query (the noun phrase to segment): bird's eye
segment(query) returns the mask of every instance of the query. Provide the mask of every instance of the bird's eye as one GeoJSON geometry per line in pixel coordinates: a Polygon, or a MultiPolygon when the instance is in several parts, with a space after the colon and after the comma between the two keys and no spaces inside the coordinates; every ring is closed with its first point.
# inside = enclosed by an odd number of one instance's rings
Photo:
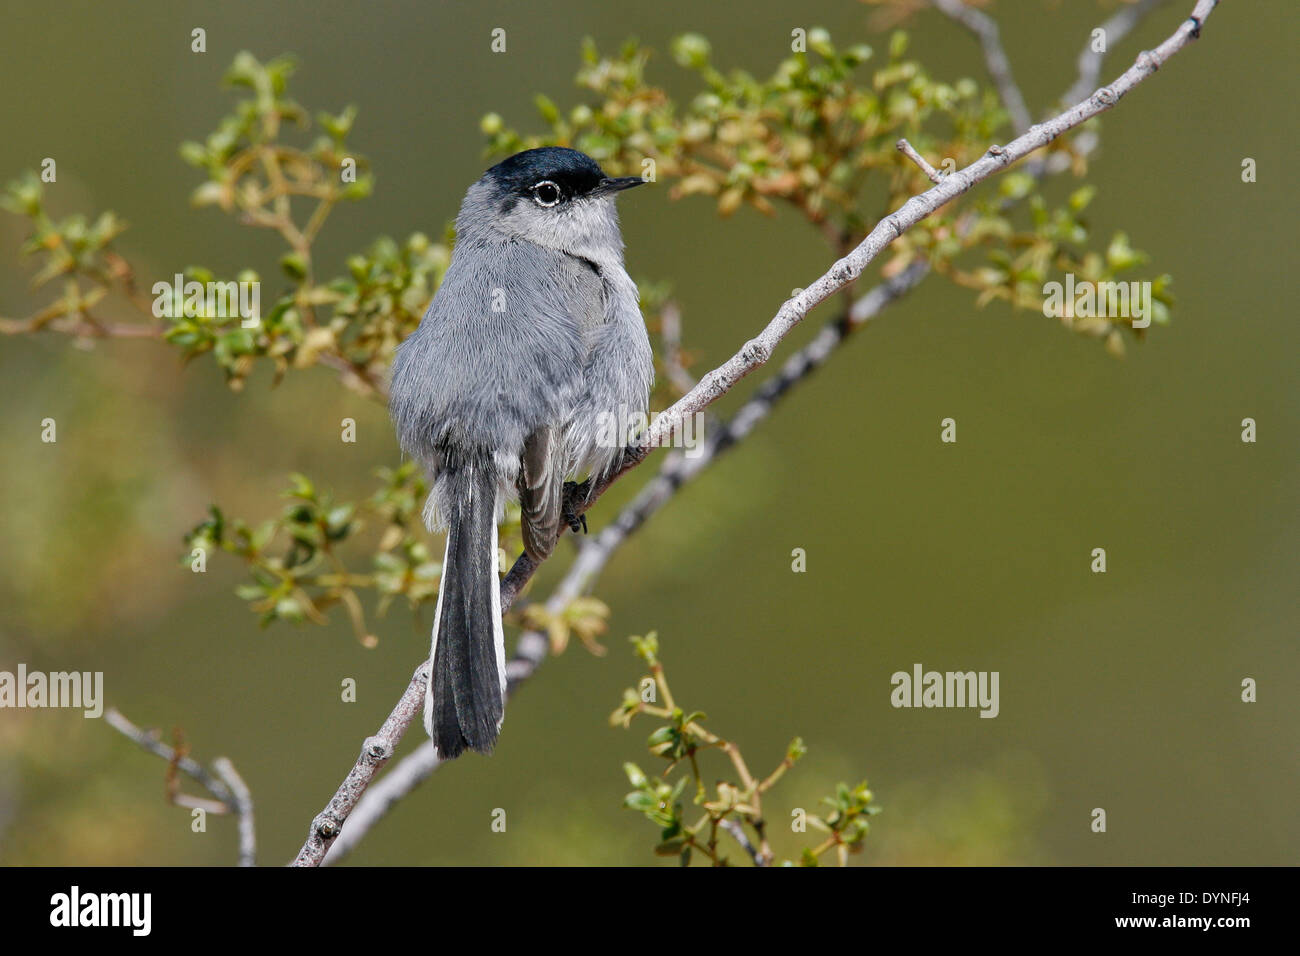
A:
{"type": "Polygon", "coordinates": [[[562,197],[561,188],[555,183],[547,179],[536,184],[532,189],[535,201],[542,207],[551,207],[557,204],[562,197]]]}

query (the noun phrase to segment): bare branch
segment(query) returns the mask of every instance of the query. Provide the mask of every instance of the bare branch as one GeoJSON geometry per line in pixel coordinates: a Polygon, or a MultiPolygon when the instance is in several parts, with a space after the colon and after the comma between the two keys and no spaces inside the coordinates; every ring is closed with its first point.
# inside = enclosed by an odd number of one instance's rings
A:
{"type": "Polygon", "coordinates": [[[664,348],[663,361],[666,376],[671,385],[682,394],[689,392],[697,383],[685,368],[683,363],[681,342],[682,338],[681,310],[675,302],[667,302],[660,311],[661,333],[664,348]]]}
{"type": "Polygon", "coordinates": [[[112,323],[88,320],[83,312],[80,316],[52,318],[44,317],[42,312],[25,319],[0,318],[0,335],[27,335],[46,329],[80,338],[160,338],[165,330],[161,323],[142,323],[134,322],[112,323]]]}
{"type": "MultiPolygon", "coordinates": [[[[1168,0],[1141,0],[1123,8],[1102,24],[1100,28],[1104,36],[1106,52],[1110,50],[1130,32],[1155,8],[1164,4],[1168,0]]],[[[1078,58],[1078,79],[1063,96],[1061,102],[1070,103],[1080,100],[1095,89],[1107,53],[1095,51],[1092,36],[1084,46],[1078,58]]]]}
{"type": "Polygon", "coordinates": [[[967,6],[960,0],[933,0],[934,6],[944,14],[962,25],[975,35],[981,44],[989,73],[1010,116],[1016,133],[1021,134],[1031,128],[1032,119],[1022,93],[1013,76],[1010,62],[1001,43],[999,28],[995,20],[981,11],[967,6]]]}
{"type": "MultiPolygon", "coordinates": [[[[1106,46],[1108,53],[1155,8],[1164,4],[1168,0],[1139,0],[1139,2],[1120,11],[1104,22],[1100,28],[1107,38],[1106,46]]],[[[1078,78],[1061,99],[1062,103],[1076,102],[1094,89],[1107,54],[1094,52],[1091,36],[1078,56],[1078,78]]],[[[1029,162],[1029,173],[1039,177],[1045,172],[1055,174],[1070,168],[1073,157],[1068,152],[1056,152],[1045,157],[1035,156],[1029,162]]],[[[1072,144],[1075,155],[1087,155],[1097,147],[1100,137],[1096,130],[1084,130],[1079,133],[1072,144]]]]}
{"type": "Polygon", "coordinates": [[[115,708],[106,708],[104,721],[147,751],[174,765],[205,788],[224,805],[233,805],[234,797],[226,784],[189,756],[179,756],[174,748],[162,742],[155,732],[148,732],[135,725],[115,708]]]}
{"type": "Polygon", "coordinates": [[[364,740],[360,756],[324,810],[313,819],[309,836],[292,865],[297,866],[319,866],[330,844],[336,839],[343,825],[374,776],[390,759],[398,742],[422,707],[431,663],[426,660],[419,665],[397,705],[376,734],[364,740]]]}
{"type": "Polygon", "coordinates": [[[730,819],[722,819],[718,825],[734,838],[750,856],[755,864],[760,867],[770,865],[764,858],[746,835],[742,826],[738,821],[730,819]]]}

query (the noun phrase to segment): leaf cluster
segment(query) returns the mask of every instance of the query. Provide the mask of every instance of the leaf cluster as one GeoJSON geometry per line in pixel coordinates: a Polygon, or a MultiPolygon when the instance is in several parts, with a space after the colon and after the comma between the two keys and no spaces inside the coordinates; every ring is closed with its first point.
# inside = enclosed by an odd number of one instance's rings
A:
{"type": "MultiPolygon", "coordinates": [[[[807,751],[801,738],[793,739],[780,763],[763,779],[752,775],[738,745],[705,727],[706,713],[686,710],[674,701],[660,656],[657,633],[630,638],[635,654],[648,665],[649,675],[641,680],[639,689],[628,688],[610,719],[611,725],[629,728],[633,720],[642,715],[662,720],[645,741],[651,757],[667,762],[660,772],[652,776],[635,763],[624,763],[624,771],[633,789],[624,797],[624,806],[641,814],[659,830],[656,855],[677,857],[683,867],[699,856],[717,867],[731,864],[725,837],[730,836],[757,866],[772,865],[774,858],[762,809],[762,799],[807,751]],[[706,760],[713,758],[708,770],[712,784],[705,785],[706,760]],[[730,776],[719,777],[715,766],[730,770],[730,776]],[[699,812],[691,813],[686,802],[688,795],[699,812]]],[[[852,787],[842,783],[822,803],[829,807],[827,814],[804,814],[806,825],[825,834],[823,840],[802,850],[799,865],[817,865],[830,853],[844,866],[850,854],[859,853],[869,829],[868,818],[879,811],[865,782],[852,787]]]]}

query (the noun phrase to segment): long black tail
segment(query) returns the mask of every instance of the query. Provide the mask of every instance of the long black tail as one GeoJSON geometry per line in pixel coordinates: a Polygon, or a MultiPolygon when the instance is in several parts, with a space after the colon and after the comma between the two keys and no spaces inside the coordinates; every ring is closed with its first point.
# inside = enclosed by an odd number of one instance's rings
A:
{"type": "Polygon", "coordinates": [[[425,727],[443,759],[452,759],[468,748],[486,754],[492,751],[503,719],[505,690],[504,649],[498,573],[495,476],[484,466],[464,466],[442,471],[437,481],[449,483],[439,496],[448,525],[447,545],[433,627],[432,652],[433,668],[425,703],[425,727]]]}

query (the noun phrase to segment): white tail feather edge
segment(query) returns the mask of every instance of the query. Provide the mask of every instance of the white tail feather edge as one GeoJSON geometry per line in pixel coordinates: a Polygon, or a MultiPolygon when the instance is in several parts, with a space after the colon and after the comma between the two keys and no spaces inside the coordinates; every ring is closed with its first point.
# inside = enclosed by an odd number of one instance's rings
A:
{"type": "MultiPolygon", "coordinates": [[[[497,726],[498,731],[503,723],[507,683],[505,663],[504,632],[500,602],[499,551],[499,537],[497,525],[494,519],[491,545],[492,565],[491,603],[493,618],[493,627],[496,661],[503,708],[503,715],[497,726]]],[[[429,655],[430,669],[429,678],[426,688],[423,722],[427,734],[432,738],[434,734],[433,725],[433,664],[437,650],[440,619],[443,606],[443,591],[440,585],[432,628],[431,646],[429,655]]],[[[448,532],[442,567],[445,573],[449,554],[450,536],[448,532]]]]}
{"type": "MultiPolygon", "coordinates": [[[[426,732],[432,739],[434,735],[433,724],[434,709],[433,704],[433,688],[434,682],[433,667],[437,649],[440,621],[443,605],[443,596],[444,592],[440,582],[432,628],[431,647],[429,657],[429,677],[426,689],[423,721],[426,732]]],[[[451,536],[448,532],[441,569],[444,574],[447,566],[451,536]]]]}

